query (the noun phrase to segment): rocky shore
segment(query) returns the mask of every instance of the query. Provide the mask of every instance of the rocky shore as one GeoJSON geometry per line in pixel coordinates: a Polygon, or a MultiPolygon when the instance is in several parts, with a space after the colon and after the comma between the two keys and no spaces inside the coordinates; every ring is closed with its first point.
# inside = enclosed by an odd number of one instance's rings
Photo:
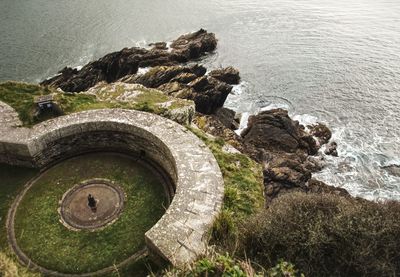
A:
{"type": "Polygon", "coordinates": [[[202,29],[196,32],[180,36],[170,44],[159,42],[150,44],[148,48],[125,48],[120,51],[109,54],[84,66],[79,70],[67,67],[61,70],[57,76],[43,81],[41,85],[59,88],[67,92],[84,92],[101,83],[120,83],[139,84],[145,87],[155,89],[170,97],[193,100],[195,104],[196,114],[193,122],[201,129],[213,136],[220,137],[237,149],[263,165],[265,193],[267,203],[279,195],[289,191],[301,191],[315,193],[322,192],[336,194],[348,197],[348,192],[344,189],[333,187],[313,178],[312,173],[321,170],[324,165],[323,156],[318,152],[322,146],[327,145],[325,154],[337,155],[336,143],[330,142],[331,133],[328,127],[323,124],[318,124],[311,126],[304,126],[290,118],[287,111],[280,109],[264,111],[249,118],[247,127],[238,135],[234,132],[238,127],[239,119],[235,112],[223,107],[225,101],[232,90],[232,85],[239,84],[240,80],[240,75],[238,70],[232,67],[220,68],[209,71],[201,64],[201,57],[215,50],[217,46],[217,40],[214,34],[202,29]],[[139,68],[146,69],[139,72],[139,68]]]}

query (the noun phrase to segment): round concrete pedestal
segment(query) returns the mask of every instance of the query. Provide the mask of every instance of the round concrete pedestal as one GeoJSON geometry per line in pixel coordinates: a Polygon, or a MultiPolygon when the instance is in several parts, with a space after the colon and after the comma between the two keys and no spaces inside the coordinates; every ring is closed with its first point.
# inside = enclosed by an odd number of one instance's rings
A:
{"type": "Polygon", "coordinates": [[[65,193],[60,203],[60,208],[61,222],[68,228],[74,230],[80,230],[84,229],[95,230],[107,226],[117,220],[122,211],[125,198],[124,193],[121,188],[110,181],[105,179],[91,179],[77,185],[65,193]],[[96,203],[95,207],[89,207],[88,195],[94,197],[96,203]]]}

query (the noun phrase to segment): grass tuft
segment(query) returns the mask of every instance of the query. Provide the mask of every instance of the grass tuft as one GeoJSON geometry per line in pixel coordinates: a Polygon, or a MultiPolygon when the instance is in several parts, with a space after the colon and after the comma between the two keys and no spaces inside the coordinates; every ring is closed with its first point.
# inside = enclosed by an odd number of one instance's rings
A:
{"type": "Polygon", "coordinates": [[[230,249],[235,248],[239,225],[249,216],[259,211],[264,207],[263,184],[263,175],[261,165],[251,159],[247,156],[239,153],[229,153],[224,151],[223,147],[225,143],[221,138],[211,138],[202,131],[195,128],[189,127],[189,129],[201,139],[210,149],[214,155],[218,163],[224,178],[224,195],[223,208],[221,213],[215,222],[212,232],[212,237],[216,243],[224,248],[230,249]]]}

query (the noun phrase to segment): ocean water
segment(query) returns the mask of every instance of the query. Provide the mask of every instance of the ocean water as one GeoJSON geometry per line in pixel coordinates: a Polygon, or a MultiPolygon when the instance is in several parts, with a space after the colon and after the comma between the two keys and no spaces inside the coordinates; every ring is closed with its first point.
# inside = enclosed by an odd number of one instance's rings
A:
{"type": "Polygon", "coordinates": [[[334,132],[334,140],[338,142],[339,158],[327,157],[327,166],[317,177],[330,184],[344,187],[354,195],[372,199],[400,199],[400,177],[392,175],[382,167],[389,165],[400,165],[400,0],[228,0],[210,1],[165,0],[141,1],[115,0],[67,0],[0,0],[0,80],[16,80],[36,82],[54,74],[64,66],[80,66],[109,52],[132,46],[142,46],[155,41],[169,41],[181,34],[203,28],[216,33],[219,43],[217,51],[201,61],[211,68],[232,65],[240,70],[243,81],[229,98],[226,105],[248,115],[263,109],[282,107],[288,109],[291,115],[305,123],[320,121],[327,123],[334,132]]]}

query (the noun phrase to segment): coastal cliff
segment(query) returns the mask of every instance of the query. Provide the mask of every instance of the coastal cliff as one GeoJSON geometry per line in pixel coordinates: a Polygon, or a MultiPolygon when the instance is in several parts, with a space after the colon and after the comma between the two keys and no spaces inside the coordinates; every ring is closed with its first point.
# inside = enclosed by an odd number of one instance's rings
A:
{"type": "Polygon", "coordinates": [[[126,48],[109,54],[78,69],[65,67],[55,76],[43,81],[38,85],[9,82],[0,84],[0,100],[12,107],[18,114],[23,126],[28,128],[51,118],[92,109],[113,108],[129,109],[150,112],[173,120],[186,127],[204,142],[214,155],[222,172],[225,191],[222,210],[210,232],[210,252],[188,266],[181,268],[170,268],[159,273],[165,276],[195,276],[233,274],[237,276],[302,276],[301,271],[311,276],[368,275],[378,275],[387,276],[400,270],[400,257],[398,253],[400,229],[400,204],[396,202],[376,203],[353,197],[343,188],[335,187],[313,178],[313,173],[320,171],[324,166],[324,155],[337,156],[336,143],[331,140],[332,134],[328,127],[322,123],[305,126],[290,117],[287,110],[279,109],[266,110],[249,117],[246,128],[238,132],[240,116],[223,105],[235,85],[239,84],[241,79],[239,70],[232,67],[207,69],[201,62],[201,58],[216,50],[217,40],[215,34],[202,30],[181,36],[170,43],[158,42],[150,44],[148,48],[126,48]],[[35,97],[52,95],[61,112],[37,113],[35,97]]]}

